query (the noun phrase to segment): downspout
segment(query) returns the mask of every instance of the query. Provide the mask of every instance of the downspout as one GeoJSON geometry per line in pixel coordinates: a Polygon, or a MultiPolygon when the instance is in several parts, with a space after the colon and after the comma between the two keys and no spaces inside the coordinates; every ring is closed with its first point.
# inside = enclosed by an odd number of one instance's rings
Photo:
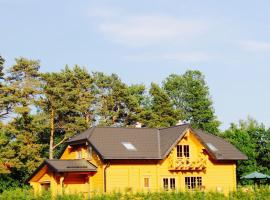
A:
{"type": "Polygon", "coordinates": [[[106,178],[107,180],[106,171],[109,166],[110,166],[109,162],[107,162],[105,167],[104,168],[104,173],[103,171],[104,175],[104,193],[106,193],[107,187],[107,183],[106,178]]]}

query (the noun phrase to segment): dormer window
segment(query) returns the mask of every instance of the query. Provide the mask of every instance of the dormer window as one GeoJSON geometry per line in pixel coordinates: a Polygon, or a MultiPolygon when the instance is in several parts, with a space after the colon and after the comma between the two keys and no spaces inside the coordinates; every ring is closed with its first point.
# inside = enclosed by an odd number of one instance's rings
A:
{"type": "Polygon", "coordinates": [[[189,145],[177,145],[177,157],[180,158],[185,157],[189,158],[190,156],[190,154],[189,145]]]}

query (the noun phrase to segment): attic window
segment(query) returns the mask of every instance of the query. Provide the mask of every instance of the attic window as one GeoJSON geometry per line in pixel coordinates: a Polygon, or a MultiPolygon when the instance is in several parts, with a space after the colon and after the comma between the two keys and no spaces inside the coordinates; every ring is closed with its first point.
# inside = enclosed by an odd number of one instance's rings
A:
{"type": "Polygon", "coordinates": [[[132,151],[136,151],[137,149],[136,148],[132,143],[128,142],[122,142],[122,144],[127,150],[132,151]]]}
{"type": "Polygon", "coordinates": [[[211,143],[207,143],[207,145],[210,149],[211,150],[215,152],[219,150],[211,143]]]}

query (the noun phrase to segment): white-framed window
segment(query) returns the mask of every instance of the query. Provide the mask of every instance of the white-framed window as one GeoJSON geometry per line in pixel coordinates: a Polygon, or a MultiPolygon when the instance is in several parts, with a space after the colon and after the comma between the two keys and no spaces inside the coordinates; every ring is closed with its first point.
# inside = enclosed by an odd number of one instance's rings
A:
{"type": "Polygon", "coordinates": [[[170,190],[168,189],[172,190],[175,190],[176,188],[176,179],[174,178],[163,178],[162,182],[163,186],[164,191],[165,190],[170,190]]]}
{"type": "Polygon", "coordinates": [[[199,190],[202,186],[202,177],[185,177],[185,185],[187,189],[194,189],[199,188],[199,190]]]}

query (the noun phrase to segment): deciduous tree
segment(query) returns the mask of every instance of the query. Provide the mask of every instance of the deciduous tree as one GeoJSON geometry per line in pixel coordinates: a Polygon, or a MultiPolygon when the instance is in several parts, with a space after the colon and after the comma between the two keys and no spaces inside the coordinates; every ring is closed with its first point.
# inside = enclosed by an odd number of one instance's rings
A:
{"type": "Polygon", "coordinates": [[[183,112],[185,121],[189,122],[194,126],[192,127],[203,129],[214,134],[219,132],[218,128],[220,123],[216,118],[213,107],[211,98],[210,97],[209,90],[204,78],[203,74],[199,71],[193,71],[189,70],[182,75],[178,75],[174,74],[171,75],[163,82],[163,86],[169,96],[173,102],[175,108],[179,109],[183,112]]]}
{"type": "Polygon", "coordinates": [[[223,133],[222,136],[237,147],[241,151],[248,156],[248,160],[244,161],[239,161],[238,163],[237,172],[238,178],[244,174],[249,173],[255,171],[260,171],[264,173],[269,173],[270,159],[270,134],[269,129],[267,130],[263,124],[259,124],[256,120],[249,118],[244,121],[240,121],[239,124],[232,123],[230,128],[223,133]]]}

